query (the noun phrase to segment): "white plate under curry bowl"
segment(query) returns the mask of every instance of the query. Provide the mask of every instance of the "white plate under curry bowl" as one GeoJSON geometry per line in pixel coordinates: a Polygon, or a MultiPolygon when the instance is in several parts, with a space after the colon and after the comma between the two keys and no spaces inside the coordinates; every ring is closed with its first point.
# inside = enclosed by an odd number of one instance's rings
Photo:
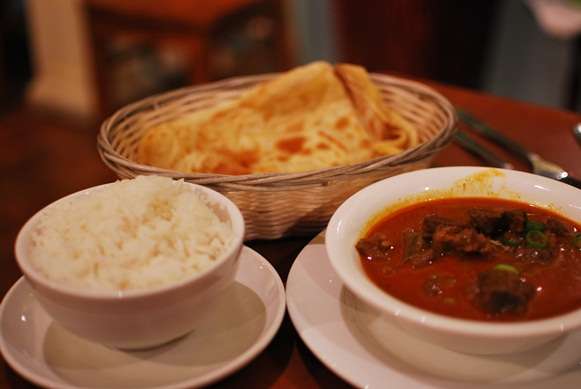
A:
{"type": "Polygon", "coordinates": [[[296,259],[289,274],[286,285],[287,305],[290,317],[299,335],[315,355],[328,367],[345,380],[355,386],[368,389],[389,387],[398,388],[452,388],[456,389],[475,388],[579,388],[581,381],[581,331],[575,332],[543,346],[518,354],[487,356],[462,354],[416,338],[394,326],[386,327],[389,332],[388,342],[381,342],[372,335],[371,327],[377,324],[378,314],[346,289],[332,267],[327,256],[323,237],[319,236],[303,249],[296,259]]]}
{"type": "Polygon", "coordinates": [[[37,303],[27,282],[22,278],[14,285],[4,298],[0,311],[0,349],[9,365],[27,379],[42,386],[56,388],[98,387],[103,388],[186,388],[209,384],[227,376],[247,364],[265,348],[276,333],[284,317],[285,307],[284,287],[276,271],[264,258],[251,249],[244,247],[240,259],[240,265],[233,284],[219,298],[214,309],[196,330],[182,338],[162,346],[142,351],[122,351],[106,347],[75,336],[55,323],[37,303]]]}

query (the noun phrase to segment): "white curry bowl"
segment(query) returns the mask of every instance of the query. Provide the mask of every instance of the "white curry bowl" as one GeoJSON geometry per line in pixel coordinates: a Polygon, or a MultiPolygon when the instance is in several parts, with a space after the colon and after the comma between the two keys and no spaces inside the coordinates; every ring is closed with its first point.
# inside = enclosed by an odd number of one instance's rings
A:
{"type": "Polygon", "coordinates": [[[523,172],[475,167],[446,167],[421,170],[388,178],[363,189],[346,200],[336,211],[329,222],[326,234],[326,249],[332,266],[348,289],[371,308],[377,311],[379,325],[370,326],[370,330],[380,343],[387,341],[381,322],[394,324],[420,338],[455,351],[474,354],[503,354],[519,352],[542,344],[581,327],[581,309],[545,319],[517,322],[489,322],[454,318],[417,308],[391,296],[373,283],[364,272],[355,245],[373,218],[417,201],[439,198],[462,197],[496,197],[526,202],[554,210],[577,223],[581,220],[581,190],[554,180],[523,172]]]}
{"type": "Polygon", "coordinates": [[[57,203],[74,200],[79,197],[89,195],[112,184],[107,184],[80,191],[56,201],[34,215],[20,230],[15,243],[15,254],[18,264],[38,301],[51,317],[63,327],[79,336],[107,346],[124,349],[139,349],[157,346],[178,338],[194,330],[199,319],[211,309],[215,297],[234,280],[244,233],[244,220],[237,206],[224,196],[210,189],[197,185],[186,183],[195,191],[201,191],[207,202],[221,220],[230,223],[233,233],[233,239],[221,255],[210,267],[188,277],[181,281],[150,289],[138,290],[129,290],[121,292],[84,290],[60,284],[50,280],[31,265],[27,258],[33,229],[44,211],[57,203]]]}

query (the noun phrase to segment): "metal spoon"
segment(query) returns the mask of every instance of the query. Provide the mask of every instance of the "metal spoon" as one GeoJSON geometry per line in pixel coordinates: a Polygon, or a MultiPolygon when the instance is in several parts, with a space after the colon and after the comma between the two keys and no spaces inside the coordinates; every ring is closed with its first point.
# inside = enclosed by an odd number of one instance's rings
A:
{"type": "Polygon", "coordinates": [[[530,164],[533,173],[558,180],[581,189],[581,180],[572,177],[564,169],[557,165],[544,159],[537,154],[529,151],[516,142],[506,137],[499,132],[493,129],[465,111],[458,110],[458,116],[473,129],[477,132],[525,160],[530,164]]]}
{"type": "Polygon", "coordinates": [[[581,146],[581,123],[577,123],[573,128],[573,133],[579,145],[581,146]]]}

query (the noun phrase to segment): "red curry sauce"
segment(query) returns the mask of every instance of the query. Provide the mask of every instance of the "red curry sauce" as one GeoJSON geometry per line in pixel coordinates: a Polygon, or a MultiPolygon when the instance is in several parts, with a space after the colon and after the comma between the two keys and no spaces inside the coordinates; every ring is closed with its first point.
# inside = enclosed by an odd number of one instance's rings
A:
{"type": "MultiPolygon", "coordinates": [[[[581,227],[576,223],[552,212],[523,203],[506,200],[483,198],[461,198],[436,200],[415,204],[388,215],[375,224],[358,244],[362,264],[369,278],[384,291],[409,304],[441,314],[467,319],[492,321],[517,321],[544,318],[561,314],[581,307],[581,248],[579,244],[581,227]],[[533,233],[522,231],[523,237],[516,238],[517,242],[506,239],[516,235],[508,229],[485,236],[490,242],[477,242],[471,246],[454,247],[448,243],[455,241],[445,237],[436,254],[430,251],[429,259],[422,262],[407,259],[405,234],[425,239],[426,217],[444,218],[449,223],[455,223],[464,227],[454,227],[456,232],[462,229],[482,239],[482,227],[469,232],[473,210],[482,210],[504,217],[514,211],[526,217],[523,226],[534,228],[542,225],[543,233],[533,233]],[[525,286],[525,306],[517,306],[513,299],[506,305],[504,290],[501,286],[501,306],[492,304],[492,310],[483,307],[490,307],[490,301],[483,301],[481,295],[486,287],[479,283],[486,272],[510,276],[517,287],[525,286]],[[380,242],[381,250],[366,250],[361,245],[366,239],[373,244],[380,242]],[[542,235],[547,235],[541,240],[545,245],[541,246],[533,240],[525,240],[529,237],[537,238],[542,235]],[[558,225],[559,234],[554,233],[548,227],[558,225]],[[509,269],[508,273],[497,272],[509,269]]],[[[436,244],[435,231],[432,244],[436,244]]]]}

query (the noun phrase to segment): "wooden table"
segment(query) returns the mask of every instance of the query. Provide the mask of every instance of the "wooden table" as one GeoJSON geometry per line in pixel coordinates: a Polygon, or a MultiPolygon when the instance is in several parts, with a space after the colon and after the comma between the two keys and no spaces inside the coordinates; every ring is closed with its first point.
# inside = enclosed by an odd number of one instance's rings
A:
{"type": "MultiPolygon", "coordinates": [[[[0,292],[2,296],[21,275],[13,258],[12,245],[18,229],[38,209],[64,195],[86,187],[110,181],[115,178],[100,161],[95,148],[95,139],[98,123],[89,123],[35,113],[24,109],[0,117],[0,239],[2,258],[0,277],[0,292]]],[[[559,164],[577,177],[581,177],[581,150],[571,135],[571,127],[581,120],[580,115],[484,95],[452,87],[433,84],[436,88],[449,98],[454,104],[470,111],[480,118],[533,151],[559,164]]],[[[316,358],[301,341],[287,315],[278,333],[266,350],[247,366],[230,377],[216,384],[217,387],[288,388],[349,387],[316,358]]],[[[293,260],[311,237],[266,241],[254,241],[246,243],[271,261],[285,282],[293,260]]],[[[462,165],[482,165],[481,161],[452,144],[435,159],[434,166],[462,165]]],[[[27,387],[31,386],[4,363],[0,376],[0,387],[27,387]]],[[[501,150],[490,146],[520,169],[527,170],[527,166],[501,150]]]]}

